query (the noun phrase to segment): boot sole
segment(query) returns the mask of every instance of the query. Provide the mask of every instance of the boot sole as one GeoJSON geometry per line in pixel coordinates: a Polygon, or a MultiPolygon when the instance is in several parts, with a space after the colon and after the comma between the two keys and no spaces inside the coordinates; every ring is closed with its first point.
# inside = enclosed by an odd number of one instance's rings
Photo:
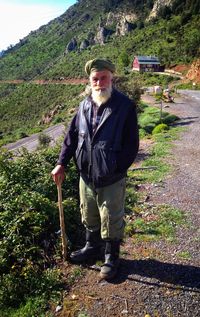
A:
{"type": "Polygon", "coordinates": [[[111,274],[110,275],[106,274],[100,272],[100,275],[101,279],[110,280],[114,278],[115,277],[116,277],[117,272],[115,272],[111,274]]]}

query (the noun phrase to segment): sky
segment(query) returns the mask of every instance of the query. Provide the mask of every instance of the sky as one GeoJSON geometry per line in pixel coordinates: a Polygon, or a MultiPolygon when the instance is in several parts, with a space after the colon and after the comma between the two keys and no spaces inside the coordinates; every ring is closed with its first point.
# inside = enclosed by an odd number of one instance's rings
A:
{"type": "Polygon", "coordinates": [[[53,19],[61,15],[72,5],[77,2],[74,0],[0,0],[0,51],[7,49],[10,45],[14,45],[18,43],[20,39],[21,39],[28,35],[32,31],[37,30],[41,26],[47,23],[53,19]]]}

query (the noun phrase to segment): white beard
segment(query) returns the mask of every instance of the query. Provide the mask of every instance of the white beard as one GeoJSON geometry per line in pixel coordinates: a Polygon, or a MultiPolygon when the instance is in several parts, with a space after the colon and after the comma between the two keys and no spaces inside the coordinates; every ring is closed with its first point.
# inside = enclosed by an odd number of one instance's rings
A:
{"type": "Polygon", "coordinates": [[[103,90],[98,90],[92,89],[92,95],[91,93],[93,101],[98,105],[96,106],[99,106],[106,103],[111,96],[112,90],[112,86],[111,86],[107,88],[106,88],[103,90]]]}

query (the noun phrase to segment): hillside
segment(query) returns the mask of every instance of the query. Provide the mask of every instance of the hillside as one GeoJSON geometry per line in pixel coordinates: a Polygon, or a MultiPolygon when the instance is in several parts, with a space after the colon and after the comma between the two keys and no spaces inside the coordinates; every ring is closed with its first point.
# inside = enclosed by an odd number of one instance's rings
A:
{"type": "Polygon", "coordinates": [[[115,62],[123,50],[128,54],[129,58],[128,66],[130,67],[134,55],[142,54],[145,55],[158,55],[161,59],[163,63],[169,65],[181,63],[191,63],[193,59],[199,56],[200,37],[199,33],[200,21],[199,17],[200,9],[200,1],[188,0],[146,0],[142,1],[118,0],[111,0],[107,1],[103,0],[96,1],[88,0],[79,0],[76,4],[72,6],[62,15],[20,40],[18,44],[5,51],[0,59],[0,79],[23,79],[28,80],[39,77],[43,78],[84,76],[82,71],[83,65],[87,59],[95,56],[102,55],[107,56],[115,62]]]}
{"type": "Polygon", "coordinates": [[[42,131],[47,124],[55,124],[61,122],[67,122],[70,118],[70,116],[73,112],[73,108],[76,107],[80,100],[80,93],[84,90],[83,85],[62,84],[58,85],[54,83],[49,84],[27,83],[9,84],[5,83],[0,85],[0,115],[1,119],[0,136],[0,145],[8,143],[34,133],[42,131]]]}

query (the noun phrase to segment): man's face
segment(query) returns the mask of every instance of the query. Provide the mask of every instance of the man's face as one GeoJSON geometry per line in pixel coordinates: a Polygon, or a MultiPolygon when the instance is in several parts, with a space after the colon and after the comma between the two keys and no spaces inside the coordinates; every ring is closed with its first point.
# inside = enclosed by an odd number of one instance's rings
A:
{"type": "Polygon", "coordinates": [[[93,71],[90,76],[90,83],[92,91],[92,98],[95,103],[99,106],[106,103],[111,96],[112,90],[112,80],[113,76],[111,72],[107,70],[103,70],[101,71],[93,71]]]}
{"type": "Polygon", "coordinates": [[[112,80],[113,76],[111,72],[108,70],[104,70],[100,71],[92,71],[92,73],[90,75],[90,82],[92,90],[99,91],[103,91],[111,88],[112,86],[112,80]]]}

